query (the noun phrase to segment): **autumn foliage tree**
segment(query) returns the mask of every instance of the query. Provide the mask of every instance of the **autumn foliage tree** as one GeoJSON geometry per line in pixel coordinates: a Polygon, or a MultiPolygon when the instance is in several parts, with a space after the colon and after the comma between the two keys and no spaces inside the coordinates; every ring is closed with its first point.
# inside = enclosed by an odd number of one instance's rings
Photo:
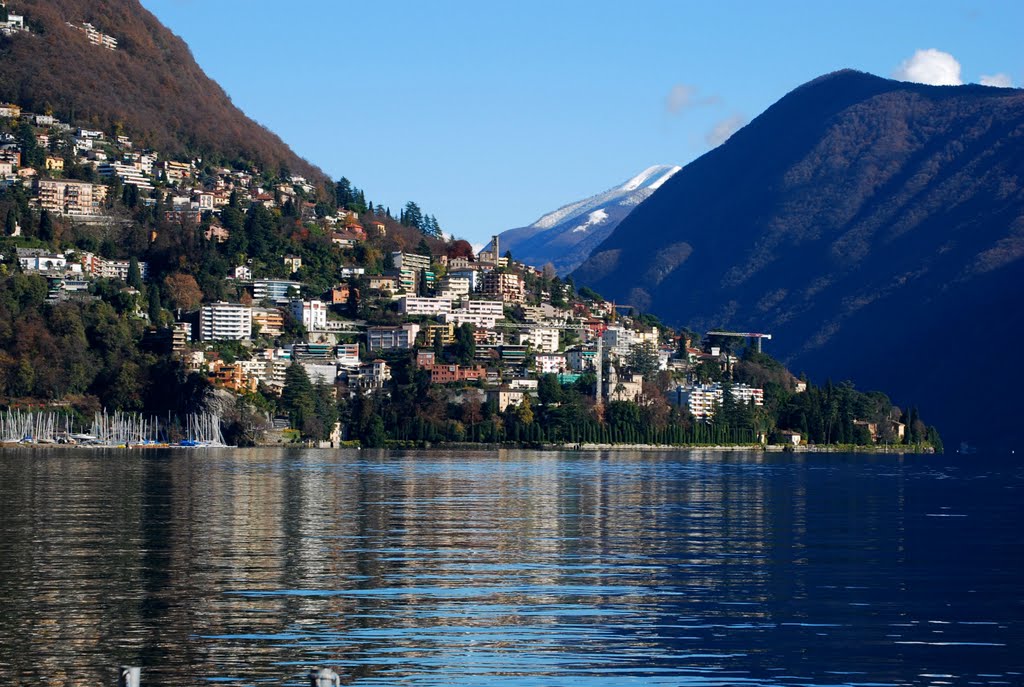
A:
{"type": "Polygon", "coordinates": [[[178,310],[190,311],[196,309],[202,301],[203,293],[195,279],[192,275],[177,272],[167,276],[164,281],[166,293],[174,308],[178,310]]]}

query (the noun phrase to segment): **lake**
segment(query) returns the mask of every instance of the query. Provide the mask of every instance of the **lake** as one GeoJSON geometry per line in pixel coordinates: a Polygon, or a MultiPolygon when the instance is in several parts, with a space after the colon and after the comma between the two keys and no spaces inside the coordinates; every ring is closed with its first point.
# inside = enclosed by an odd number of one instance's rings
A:
{"type": "Polygon", "coordinates": [[[0,683],[115,685],[117,664],[142,666],[142,685],[302,685],[311,666],[331,667],[355,685],[497,685],[515,687],[598,685],[1024,685],[1024,466],[981,456],[896,456],[690,452],[563,453],[520,451],[440,453],[256,449],[123,451],[58,449],[0,451],[0,683]]]}

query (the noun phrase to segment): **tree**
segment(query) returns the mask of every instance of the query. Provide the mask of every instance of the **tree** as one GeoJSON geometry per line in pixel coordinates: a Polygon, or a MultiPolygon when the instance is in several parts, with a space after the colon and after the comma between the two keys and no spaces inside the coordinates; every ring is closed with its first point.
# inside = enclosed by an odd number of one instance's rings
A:
{"type": "Polygon", "coordinates": [[[5,236],[13,236],[18,225],[17,222],[17,217],[15,209],[13,207],[8,210],[5,223],[5,236]]]}
{"type": "Polygon", "coordinates": [[[134,255],[130,258],[127,278],[127,282],[130,287],[140,291],[143,289],[143,282],[138,259],[134,255]]]}
{"type": "Polygon", "coordinates": [[[659,363],[658,352],[653,343],[648,342],[640,344],[633,345],[627,358],[627,366],[635,373],[643,375],[645,379],[651,379],[657,372],[659,368],[659,363]]]}
{"type": "Polygon", "coordinates": [[[158,284],[152,284],[148,290],[148,315],[151,323],[158,326],[162,320],[162,310],[158,284]]]}
{"type": "Polygon", "coordinates": [[[551,404],[560,403],[562,395],[562,390],[556,375],[552,373],[548,373],[540,376],[538,380],[538,395],[540,402],[546,406],[551,404]]]}
{"type": "Polygon", "coordinates": [[[455,334],[456,341],[454,349],[456,360],[459,364],[468,365],[474,361],[476,352],[475,347],[475,326],[469,323],[463,323],[456,329],[455,334]]]}
{"type": "Polygon", "coordinates": [[[534,416],[528,395],[524,393],[521,402],[516,411],[516,416],[520,423],[527,426],[532,424],[534,420],[534,416]]]}
{"type": "Polygon", "coordinates": [[[282,392],[282,407],[288,413],[291,426],[295,428],[303,428],[307,418],[314,414],[316,400],[313,386],[303,366],[296,361],[287,368],[285,374],[285,383],[282,392]]]}
{"type": "Polygon", "coordinates": [[[54,237],[54,230],[52,217],[48,210],[43,209],[40,214],[40,219],[38,235],[41,240],[48,241],[52,240],[54,237]]]}
{"type": "Polygon", "coordinates": [[[408,201],[401,213],[401,222],[405,225],[422,231],[424,224],[424,220],[422,212],[418,205],[412,201],[408,201]]]}
{"type": "Polygon", "coordinates": [[[196,309],[202,301],[203,294],[196,281],[192,275],[177,272],[167,276],[164,281],[167,295],[173,307],[179,311],[190,311],[196,309]]]}

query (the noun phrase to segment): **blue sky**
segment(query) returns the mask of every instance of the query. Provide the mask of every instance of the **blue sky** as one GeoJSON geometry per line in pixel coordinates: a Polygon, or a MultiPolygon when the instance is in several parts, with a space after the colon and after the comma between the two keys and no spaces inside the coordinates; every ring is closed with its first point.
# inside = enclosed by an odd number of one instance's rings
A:
{"type": "Polygon", "coordinates": [[[302,0],[286,3],[257,0],[142,0],[142,4],[189,44],[199,64],[249,116],[279,134],[297,152],[336,178],[345,175],[376,201],[397,209],[413,199],[449,232],[479,244],[497,231],[527,224],[561,205],[600,192],[655,164],[684,164],[698,157],[739,124],[754,117],[793,88],[821,74],[845,67],[921,80],[1024,84],[1024,55],[1019,32],[1024,23],[1024,2],[734,2],[560,0],[503,2],[302,0]]]}

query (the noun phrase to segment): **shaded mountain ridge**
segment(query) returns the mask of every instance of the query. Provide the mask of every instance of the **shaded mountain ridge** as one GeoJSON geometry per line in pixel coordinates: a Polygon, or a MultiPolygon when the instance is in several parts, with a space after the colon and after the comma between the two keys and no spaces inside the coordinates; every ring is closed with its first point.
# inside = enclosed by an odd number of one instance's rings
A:
{"type": "MultiPolygon", "coordinates": [[[[1024,264],[1024,91],[976,86],[938,87],[896,82],[851,70],[821,77],[791,92],[719,147],[690,164],[635,210],[574,274],[575,279],[618,301],[654,312],[670,322],[698,328],[724,327],[774,332],[773,350],[791,365],[815,375],[850,376],[863,385],[890,388],[899,396],[932,399],[922,410],[957,437],[974,439],[981,414],[942,400],[982,379],[1007,379],[995,361],[949,366],[963,354],[964,341],[1024,335],[1024,324],[1015,304],[1024,264]]],[[[1008,438],[1015,429],[1007,417],[988,433],[1008,438]]]]}

